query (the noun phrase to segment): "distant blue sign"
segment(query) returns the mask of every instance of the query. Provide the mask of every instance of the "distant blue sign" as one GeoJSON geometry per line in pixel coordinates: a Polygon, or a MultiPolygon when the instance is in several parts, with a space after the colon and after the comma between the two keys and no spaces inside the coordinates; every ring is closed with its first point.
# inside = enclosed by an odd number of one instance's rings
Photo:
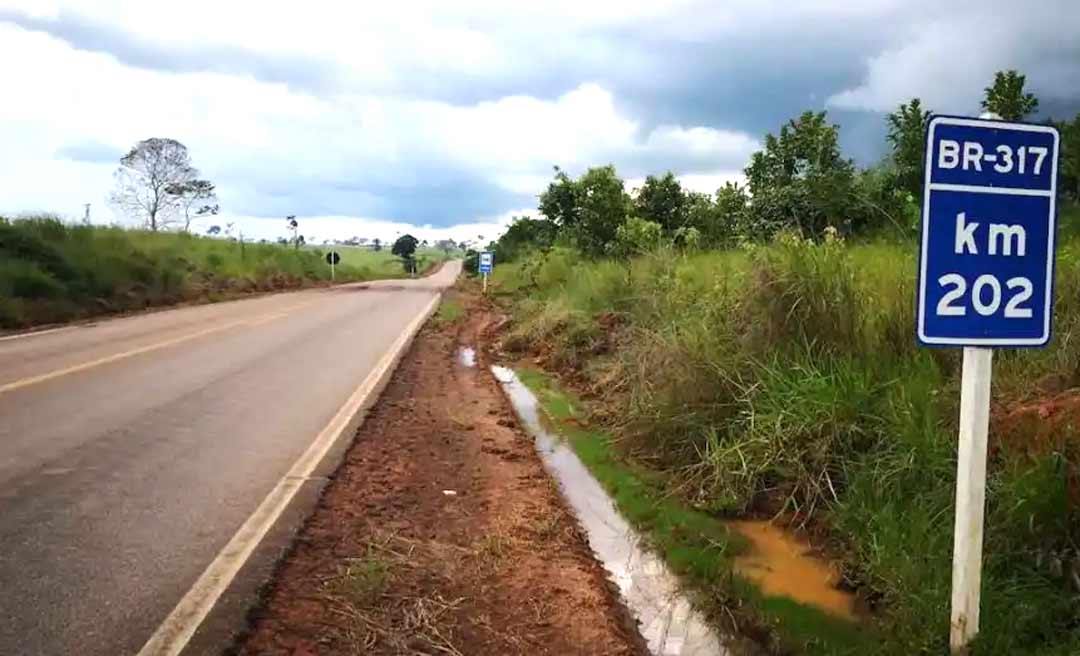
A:
{"type": "Polygon", "coordinates": [[[493,269],[493,252],[482,252],[479,257],[479,272],[483,274],[490,274],[493,269]]]}
{"type": "Polygon", "coordinates": [[[926,345],[1029,347],[1045,346],[1050,338],[1056,214],[1056,193],[1059,139],[1056,129],[1047,126],[941,116],[934,117],[928,125],[926,148],[926,169],[918,286],[917,331],[919,341],[926,345]]]}

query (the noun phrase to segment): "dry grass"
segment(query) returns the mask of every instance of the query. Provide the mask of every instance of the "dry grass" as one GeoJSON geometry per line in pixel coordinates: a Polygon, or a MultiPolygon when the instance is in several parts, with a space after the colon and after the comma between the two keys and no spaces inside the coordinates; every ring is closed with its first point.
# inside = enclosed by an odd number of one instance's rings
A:
{"type": "Polygon", "coordinates": [[[463,602],[463,598],[447,598],[438,592],[417,593],[410,583],[419,577],[432,575],[431,564],[450,561],[445,560],[447,545],[430,545],[391,534],[376,534],[367,542],[365,555],[347,559],[342,564],[340,576],[325,582],[325,592],[332,612],[349,620],[346,640],[357,654],[377,653],[414,655],[442,654],[464,656],[455,644],[452,626],[456,624],[453,615],[463,602]]]}

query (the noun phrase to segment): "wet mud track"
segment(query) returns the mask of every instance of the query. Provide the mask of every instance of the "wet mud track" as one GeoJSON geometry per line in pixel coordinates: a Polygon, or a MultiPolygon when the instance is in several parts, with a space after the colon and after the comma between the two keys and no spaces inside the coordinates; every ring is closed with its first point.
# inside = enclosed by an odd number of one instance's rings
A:
{"type": "Polygon", "coordinates": [[[317,507],[296,540],[254,617],[249,633],[233,650],[241,654],[645,654],[645,645],[553,483],[490,372],[483,347],[490,318],[477,298],[462,298],[471,309],[463,323],[426,327],[402,362],[377,405],[372,410],[317,507]],[[477,346],[475,367],[461,360],[457,353],[461,346],[477,346]]]}

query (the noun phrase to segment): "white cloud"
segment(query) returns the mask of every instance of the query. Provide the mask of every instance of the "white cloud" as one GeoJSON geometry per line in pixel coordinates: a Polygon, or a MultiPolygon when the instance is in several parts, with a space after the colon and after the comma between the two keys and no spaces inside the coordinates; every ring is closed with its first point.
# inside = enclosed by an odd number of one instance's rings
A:
{"type": "MultiPolygon", "coordinates": [[[[484,181],[512,195],[537,195],[550,178],[553,163],[572,169],[609,162],[624,163],[658,156],[682,159],[697,172],[743,163],[756,143],[745,134],[702,127],[662,126],[646,133],[638,122],[618,109],[612,92],[589,82],[550,100],[518,95],[463,106],[440,101],[347,93],[322,97],[290,90],[286,86],[218,73],[161,73],[127,67],[106,54],[82,52],[53,37],[0,24],[0,57],[20,56],[37,62],[34,67],[4,67],[0,72],[0,86],[22,101],[0,104],[0,133],[8,147],[0,156],[0,167],[10,185],[0,198],[0,210],[55,208],[63,212],[91,201],[105,214],[111,167],[54,160],[55,152],[75,142],[96,142],[123,152],[142,137],[169,136],[189,145],[196,165],[218,184],[224,207],[250,215],[254,206],[273,215],[316,213],[342,205],[328,202],[304,208],[305,189],[352,188],[347,199],[358,216],[384,215],[386,203],[379,191],[439,186],[437,178],[444,175],[451,189],[463,179],[484,181]]],[[[428,217],[394,216],[394,220],[425,222],[428,217]]]]}
{"type": "Polygon", "coordinates": [[[827,99],[827,106],[843,109],[889,111],[913,97],[920,97],[931,106],[950,112],[972,112],[971,102],[978,99],[987,80],[991,79],[994,71],[1009,63],[1011,49],[1008,44],[1012,39],[1007,26],[985,24],[979,30],[961,31],[954,25],[938,22],[913,35],[913,40],[895,49],[883,52],[868,59],[866,80],[859,86],[839,92],[827,99]],[[985,48],[985,43],[995,43],[995,48],[985,48]]]}
{"type": "MultiPolygon", "coordinates": [[[[746,179],[745,174],[740,170],[732,170],[728,171],[716,171],[698,174],[692,174],[676,176],[684,190],[705,194],[711,196],[719,189],[729,182],[744,184],[746,179]]],[[[624,185],[627,191],[633,195],[645,184],[645,177],[635,177],[624,180],[624,185]]]]}
{"type": "Polygon", "coordinates": [[[1068,99],[1078,97],[1080,14],[1073,0],[1046,0],[1038,10],[1010,1],[844,0],[733,0],[720,7],[704,0],[505,3],[501,0],[359,2],[264,3],[193,0],[180,4],[125,0],[0,0],[0,90],[6,102],[0,103],[0,213],[41,208],[78,216],[85,201],[106,221],[112,165],[61,159],[57,153],[90,152],[72,147],[94,143],[96,152],[125,151],[141,138],[167,135],[188,144],[196,165],[217,184],[225,212],[276,227],[283,215],[317,216],[331,231],[390,230],[409,223],[500,225],[495,218],[513,207],[528,207],[551,179],[552,164],[576,174],[591,166],[613,163],[631,179],[672,168],[687,188],[710,193],[727,180],[738,180],[760,133],[826,97],[831,108],[882,111],[917,95],[939,111],[972,111],[993,71],[1010,65],[1029,69],[1029,81],[1068,99]],[[851,52],[865,61],[865,79],[851,81],[851,52]],[[830,81],[810,89],[803,78],[811,65],[830,81]],[[32,17],[15,26],[4,9],[32,17]]]}
{"type": "Polygon", "coordinates": [[[1080,11],[1074,3],[1052,1],[1033,6],[1023,3],[977,4],[965,3],[946,3],[921,9],[912,7],[913,15],[895,29],[904,36],[898,43],[869,57],[866,62],[866,77],[861,84],[834,94],[827,99],[827,106],[853,110],[890,111],[914,97],[920,97],[925,105],[946,113],[978,113],[978,103],[996,71],[1013,68],[1029,72],[1029,88],[1038,87],[1045,96],[1067,96],[1075,91],[1060,88],[1061,79],[1080,80],[1080,60],[1074,58],[1070,65],[1052,54],[1073,51],[1080,54],[1074,38],[1080,28],[1080,11]],[[1074,39],[1070,47],[1062,39],[1074,39]]]}
{"type": "Polygon", "coordinates": [[[745,174],[741,170],[737,171],[720,171],[712,173],[683,175],[679,179],[684,188],[693,191],[712,195],[727,183],[745,184],[746,178],[745,174]]]}

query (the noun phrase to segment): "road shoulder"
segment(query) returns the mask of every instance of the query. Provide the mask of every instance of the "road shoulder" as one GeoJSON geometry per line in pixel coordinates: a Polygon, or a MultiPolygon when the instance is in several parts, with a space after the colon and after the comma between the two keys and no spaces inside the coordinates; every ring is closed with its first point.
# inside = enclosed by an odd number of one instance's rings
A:
{"type": "Polygon", "coordinates": [[[261,606],[253,614],[251,630],[235,650],[242,654],[446,653],[451,654],[644,654],[640,637],[573,518],[486,367],[483,342],[490,319],[479,299],[460,297],[470,311],[459,321],[434,321],[417,338],[357,436],[315,510],[281,564],[261,606]],[[479,347],[475,368],[461,364],[457,351],[461,344],[479,347]]]}

